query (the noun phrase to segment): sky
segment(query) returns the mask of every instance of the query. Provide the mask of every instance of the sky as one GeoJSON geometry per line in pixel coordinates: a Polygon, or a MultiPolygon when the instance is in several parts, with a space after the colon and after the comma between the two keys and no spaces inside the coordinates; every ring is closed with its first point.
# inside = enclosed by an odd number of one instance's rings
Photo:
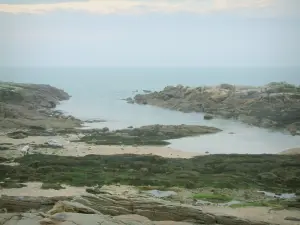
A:
{"type": "Polygon", "coordinates": [[[275,67],[286,66],[300,67],[300,0],[62,0],[0,0],[0,67],[275,67]]]}

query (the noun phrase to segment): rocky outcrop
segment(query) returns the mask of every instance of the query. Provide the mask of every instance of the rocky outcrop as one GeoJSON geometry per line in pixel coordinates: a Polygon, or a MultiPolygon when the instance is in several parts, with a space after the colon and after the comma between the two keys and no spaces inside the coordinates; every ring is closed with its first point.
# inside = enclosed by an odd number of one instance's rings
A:
{"type": "Polygon", "coordinates": [[[7,128],[18,128],[35,126],[36,127],[44,127],[61,126],[61,123],[70,124],[70,127],[80,124],[80,121],[75,119],[74,117],[64,116],[61,112],[53,110],[60,101],[67,100],[71,97],[64,91],[49,85],[27,84],[10,83],[0,82],[0,127],[4,129],[7,128]]]}
{"type": "MultiPolygon", "coordinates": [[[[31,214],[30,219],[35,218],[40,223],[31,223],[34,224],[56,224],[60,221],[60,224],[71,224],[66,222],[72,221],[76,224],[83,224],[88,225],[97,224],[146,224],[150,225],[159,224],[165,224],[160,222],[153,222],[149,220],[158,221],[173,221],[169,224],[176,224],[176,222],[186,222],[177,224],[196,224],[243,225],[274,225],[270,223],[249,220],[229,215],[224,215],[203,210],[200,208],[195,206],[173,203],[163,200],[151,198],[133,197],[124,197],[113,195],[102,194],[102,195],[93,196],[93,195],[78,197],[74,197],[73,201],[58,201],[48,213],[36,213],[34,218],[31,214]]],[[[7,224],[12,218],[16,219],[14,214],[6,214],[5,219],[3,214],[0,218],[3,225],[7,224]],[[12,215],[12,217],[6,216],[8,215],[12,215]]],[[[28,204],[28,210],[30,210],[31,203],[28,203],[28,198],[25,204],[23,199],[19,199],[20,203],[24,205],[28,204]]],[[[38,202],[45,201],[45,199],[39,197],[31,201],[38,202]]],[[[6,205],[2,198],[0,199],[3,209],[6,205]]],[[[19,220],[26,218],[26,217],[19,216],[19,220]]]]}
{"type": "Polygon", "coordinates": [[[64,200],[71,200],[71,198],[67,197],[55,197],[51,198],[43,197],[29,197],[11,196],[1,195],[0,200],[0,209],[2,209],[8,212],[26,212],[30,210],[37,210],[47,208],[45,209],[50,209],[56,202],[64,200]]]}
{"type": "Polygon", "coordinates": [[[101,130],[88,131],[90,132],[79,140],[91,144],[106,145],[118,144],[129,145],[165,145],[170,144],[166,140],[206,134],[213,134],[221,131],[220,129],[213,127],[194,125],[162,125],[157,124],[151,125],[144,126],[137,128],[131,128],[113,131],[109,131],[108,127],[101,130]]]}
{"type": "Polygon", "coordinates": [[[228,84],[224,84],[214,87],[199,87],[193,88],[180,85],[176,86],[168,86],[163,91],[146,94],[139,94],[134,97],[134,102],[138,104],[147,104],[185,112],[201,112],[218,115],[225,118],[231,118],[238,119],[248,124],[269,128],[286,128],[290,130],[292,134],[300,134],[300,87],[282,82],[283,83],[271,83],[262,87],[241,87],[228,84]]]}
{"type": "Polygon", "coordinates": [[[8,104],[21,105],[27,106],[31,108],[37,109],[42,108],[54,108],[61,100],[67,100],[71,97],[67,93],[60,89],[53,87],[49,85],[25,84],[9,83],[0,83],[0,102],[8,104]]]}
{"type": "Polygon", "coordinates": [[[60,213],[50,216],[38,213],[16,213],[12,214],[0,214],[0,225],[9,225],[13,224],[24,225],[192,225],[191,223],[179,222],[169,221],[171,222],[164,221],[160,222],[160,221],[155,222],[148,219],[144,217],[136,215],[128,215],[112,217],[101,214],[93,214],[67,213],[60,213]]]}

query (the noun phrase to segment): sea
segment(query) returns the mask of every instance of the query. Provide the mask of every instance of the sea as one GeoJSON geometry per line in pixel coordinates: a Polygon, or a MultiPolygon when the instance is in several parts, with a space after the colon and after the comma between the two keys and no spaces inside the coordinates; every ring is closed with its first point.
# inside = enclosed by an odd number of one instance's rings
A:
{"type": "Polygon", "coordinates": [[[233,120],[215,119],[208,121],[203,119],[203,113],[183,113],[146,105],[127,104],[123,99],[133,96],[138,93],[143,93],[143,90],[158,91],[169,85],[187,85],[192,87],[208,85],[217,85],[221,83],[227,83],[239,85],[253,85],[258,86],[273,82],[286,81],[300,86],[300,68],[74,68],[51,68],[42,67],[38,68],[0,68],[0,81],[6,81],[27,83],[48,84],[63,89],[73,97],[69,100],[63,102],[56,108],[84,120],[93,119],[99,119],[106,120],[106,122],[89,124],[90,127],[97,128],[107,127],[113,130],[125,128],[129,126],[139,127],[144,125],[159,124],[168,124],[172,125],[187,124],[213,126],[224,130],[215,134],[171,140],[169,147],[183,151],[216,154],[275,154],[287,149],[300,147],[300,137],[281,132],[250,126],[233,120]]]}

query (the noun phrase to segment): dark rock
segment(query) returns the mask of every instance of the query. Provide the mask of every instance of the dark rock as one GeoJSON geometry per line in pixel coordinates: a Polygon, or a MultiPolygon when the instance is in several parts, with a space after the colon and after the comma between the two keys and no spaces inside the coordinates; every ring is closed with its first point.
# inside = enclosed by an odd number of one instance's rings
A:
{"type": "Polygon", "coordinates": [[[100,194],[104,192],[100,189],[102,188],[96,187],[92,188],[86,188],[86,192],[92,194],[100,194]]]}
{"type": "Polygon", "coordinates": [[[5,181],[0,183],[0,188],[5,188],[7,189],[10,188],[8,189],[13,188],[22,188],[27,186],[24,184],[12,181],[5,181]]]}
{"type": "Polygon", "coordinates": [[[28,133],[24,131],[16,131],[14,132],[8,133],[7,136],[13,139],[23,139],[27,137],[28,137],[28,133]]]}
{"type": "Polygon", "coordinates": [[[102,127],[102,131],[105,132],[109,132],[109,128],[108,127],[104,127],[103,129],[102,127]]]}
{"type": "Polygon", "coordinates": [[[166,145],[170,143],[165,140],[199,135],[210,134],[216,133],[221,131],[220,129],[212,127],[205,126],[189,125],[153,125],[143,126],[139,128],[126,129],[114,131],[109,131],[108,128],[106,130],[96,131],[86,135],[79,140],[91,144],[106,145],[110,145],[114,144],[121,145],[130,145],[134,146],[141,145],[166,145]]]}
{"type": "Polygon", "coordinates": [[[235,86],[234,85],[226,84],[221,84],[220,87],[221,89],[234,90],[235,88],[235,86]]]}
{"type": "Polygon", "coordinates": [[[126,103],[133,104],[135,103],[133,99],[132,98],[128,98],[124,100],[128,102],[126,103]]]}
{"type": "Polygon", "coordinates": [[[206,120],[210,120],[213,119],[213,115],[207,114],[205,115],[204,116],[205,121],[206,120]]]}
{"type": "Polygon", "coordinates": [[[300,221],[300,218],[290,217],[285,217],[285,220],[292,221],[300,221]]]}
{"type": "Polygon", "coordinates": [[[65,189],[64,187],[59,184],[55,183],[43,183],[41,187],[41,189],[52,189],[56,190],[65,189]]]}
{"type": "MultiPolygon", "coordinates": [[[[93,119],[89,120],[86,120],[83,122],[88,123],[95,123],[108,122],[106,120],[98,119],[93,119]]],[[[75,117],[71,118],[74,119],[74,118],[75,117]]]]}

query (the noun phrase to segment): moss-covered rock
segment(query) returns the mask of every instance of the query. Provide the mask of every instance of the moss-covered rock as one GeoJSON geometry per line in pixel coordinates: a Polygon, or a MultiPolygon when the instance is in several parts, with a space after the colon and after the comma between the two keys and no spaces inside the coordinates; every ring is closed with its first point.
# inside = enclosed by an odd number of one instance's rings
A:
{"type": "Polygon", "coordinates": [[[66,189],[58,183],[43,183],[41,187],[41,189],[53,189],[55,190],[66,189]]]}
{"type": "Polygon", "coordinates": [[[27,132],[23,131],[17,131],[9,133],[8,132],[7,136],[13,139],[23,139],[27,137],[28,137],[28,136],[27,132]]]}
{"type": "Polygon", "coordinates": [[[117,144],[124,145],[166,145],[170,144],[166,140],[199,135],[208,134],[212,134],[221,131],[220,129],[212,127],[192,125],[150,125],[148,126],[143,126],[139,128],[131,128],[109,132],[108,130],[96,130],[88,134],[80,139],[80,141],[92,144],[103,145],[113,145],[117,144]]]}
{"type": "Polygon", "coordinates": [[[4,181],[0,183],[0,188],[4,188],[8,189],[15,188],[21,188],[26,187],[26,185],[18,182],[12,181],[8,180],[10,181],[4,181]]]}

